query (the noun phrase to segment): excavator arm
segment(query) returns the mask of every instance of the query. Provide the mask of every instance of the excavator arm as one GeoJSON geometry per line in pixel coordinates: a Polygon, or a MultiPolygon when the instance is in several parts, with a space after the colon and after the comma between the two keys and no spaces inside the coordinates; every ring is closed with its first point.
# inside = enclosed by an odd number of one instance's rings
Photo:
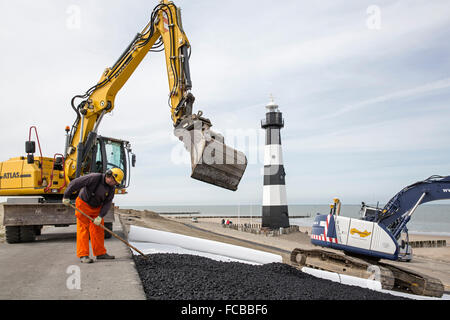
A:
{"type": "Polygon", "coordinates": [[[396,239],[409,221],[416,208],[421,204],[433,201],[450,199],[450,176],[443,177],[441,176],[432,176],[424,180],[417,182],[406,187],[396,194],[386,205],[380,213],[378,217],[378,223],[382,224],[391,230],[391,231],[396,239]]]}
{"type": "Polygon", "coordinates": [[[225,145],[222,136],[210,130],[212,125],[209,119],[203,118],[201,110],[196,114],[192,114],[193,105],[195,98],[191,92],[192,84],[190,77],[189,60],[190,44],[182,27],[180,10],[171,2],[164,0],[153,9],[150,21],[144,29],[137,35],[112,67],[105,70],[97,84],[89,89],[84,95],[77,95],[72,100],[72,107],[78,115],[69,134],[66,153],[65,175],[68,181],[83,174],[85,170],[83,164],[89,156],[90,152],[96,140],[98,127],[104,115],[112,111],[115,106],[115,96],[150,51],[161,51],[161,45],[164,49],[169,86],[169,104],[176,137],[183,141],[187,150],[191,153],[192,169],[192,177],[199,180],[232,190],[236,190],[248,162],[244,154],[225,145]],[[83,100],[75,107],[77,98],[83,100]]]}

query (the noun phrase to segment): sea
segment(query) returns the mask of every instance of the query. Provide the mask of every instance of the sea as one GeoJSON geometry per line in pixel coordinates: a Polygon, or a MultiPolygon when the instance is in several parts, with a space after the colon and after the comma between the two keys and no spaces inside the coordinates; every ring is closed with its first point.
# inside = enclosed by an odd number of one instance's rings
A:
{"type": "MultiPolygon", "coordinates": [[[[235,224],[240,222],[241,217],[249,217],[255,223],[261,223],[261,205],[218,205],[214,206],[200,205],[184,205],[182,206],[120,206],[121,209],[151,210],[165,216],[176,216],[199,217],[206,216],[229,217],[235,224]]],[[[442,236],[450,236],[450,204],[425,204],[418,207],[407,226],[410,234],[420,234],[442,236]]],[[[288,208],[290,217],[289,221],[291,225],[296,225],[304,227],[312,227],[316,214],[328,214],[330,210],[330,205],[289,205],[288,208]],[[301,216],[301,218],[296,218],[296,216],[301,216]]],[[[360,205],[341,205],[341,215],[352,218],[360,218],[360,205]]]]}

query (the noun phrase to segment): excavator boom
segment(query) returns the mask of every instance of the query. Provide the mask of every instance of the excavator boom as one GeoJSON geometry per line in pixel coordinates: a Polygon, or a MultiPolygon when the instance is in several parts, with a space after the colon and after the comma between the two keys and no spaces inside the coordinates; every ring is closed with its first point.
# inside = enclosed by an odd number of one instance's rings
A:
{"type": "Polygon", "coordinates": [[[174,134],[184,143],[186,150],[191,153],[192,178],[231,190],[236,190],[246,168],[247,160],[244,154],[226,145],[222,137],[210,130],[212,125],[209,119],[204,118],[201,111],[194,115],[192,111],[195,98],[191,92],[192,84],[189,65],[190,45],[182,26],[180,10],[171,2],[165,0],[156,6],[146,27],[137,35],[112,67],[105,70],[99,82],[83,95],[75,96],[71,104],[77,115],[77,119],[72,128],[67,156],[66,169],[66,178],[71,179],[83,174],[86,169],[82,167],[90,155],[88,151],[92,147],[100,121],[105,113],[111,112],[114,108],[114,100],[117,93],[127,81],[149,51],[164,51],[165,55],[170,93],[168,102],[174,127],[174,134]],[[84,99],[76,108],[73,101],[78,98],[84,99]]]}
{"type": "Polygon", "coordinates": [[[30,135],[26,150],[27,156],[16,157],[0,163],[0,196],[42,196],[47,199],[51,198],[56,201],[60,199],[70,181],[79,176],[93,172],[104,172],[113,167],[119,167],[125,172],[126,182],[118,188],[121,193],[125,193],[129,182],[129,167],[135,163],[134,155],[130,161],[131,147],[127,141],[100,136],[98,132],[102,119],[115,108],[115,97],[149,52],[164,51],[169,88],[168,104],[173,125],[174,134],[180,139],[191,156],[192,178],[230,190],[236,190],[246,169],[247,161],[245,154],[226,145],[222,136],[211,130],[212,124],[210,120],[204,117],[201,111],[193,112],[194,96],[191,91],[192,87],[189,63],[191,45],[182,27],[180,10],[172,1],[162,0],[153,10],[149,21],[142,31],[138,33],[113,65],[103,72],[98,82],[82,94],[74,96],[71,101],[71,105],[76,114],[76,118],[72,126],[66,128],[66,140],[64,152],[43,158],[36,130],[40,156],[34,158],[35,147],[30,135]]]}

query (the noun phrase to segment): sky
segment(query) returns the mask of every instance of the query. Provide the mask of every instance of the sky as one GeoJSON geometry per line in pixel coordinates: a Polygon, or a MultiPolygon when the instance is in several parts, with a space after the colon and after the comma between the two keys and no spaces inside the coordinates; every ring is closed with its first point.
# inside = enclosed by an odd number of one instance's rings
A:
{"type": "MultiPolygon", "coordinates": [[[[169,90],[163,53],[150,52],[117,95],[113,112],[105,117],[99,129],[100,135],[129,140],[137,159],[127,194],[115,197],[116,205],[169,205],[262,204],[264,133],[260,126],[271,94],[283,114],[285,125],[281,132],[288,204],[328,204],[336,196],[345,204],[386,202],[405,186],[433,175],[450,175],[450,54],[450,2],[446,0],[370,1],[361,0],[297,1],[235,1],[179,0],[174,3],[182,9],[183,26],[192,47],[190,66],[195,98],[194,112],[200,110],[212,121],[214,130],[223,134],[226,142],[247,154],[249,164],[237,191],[233,192],[191,179],[187,155],[175,137],[167,101],[169,90]]],[[[25,154],[24,146],[31,125],[37,126],[43,154],[49,157],[64,151],[65,125],[72,125],[76,115],[70,107],[70,99],[97,83],[104,69],[112,65],[134,37],[147,23],[158,1],[124,0],[71,0],[10,1],[0,0],[0,41],[2,48],[0,63],[0,106],[2,113],[0,161],[25,154]]]]}

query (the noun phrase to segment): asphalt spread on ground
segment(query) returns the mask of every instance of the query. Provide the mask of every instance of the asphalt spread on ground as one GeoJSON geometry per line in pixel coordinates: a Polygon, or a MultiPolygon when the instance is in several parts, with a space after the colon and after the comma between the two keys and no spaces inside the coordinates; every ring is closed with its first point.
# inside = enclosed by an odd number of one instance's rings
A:
{"type": "Polygon", "coordinates": [[[141,256],[133,257],[148,300],[400,300],[404,298],[359,287],[346,285],[311,276],[289,265],[282,263],[272,263],[261,265],[253,265],[235,262],[222,262],[199,256],[184,254],[165,254],[160,253],[148,255],[148,260],[141,256]]]}

